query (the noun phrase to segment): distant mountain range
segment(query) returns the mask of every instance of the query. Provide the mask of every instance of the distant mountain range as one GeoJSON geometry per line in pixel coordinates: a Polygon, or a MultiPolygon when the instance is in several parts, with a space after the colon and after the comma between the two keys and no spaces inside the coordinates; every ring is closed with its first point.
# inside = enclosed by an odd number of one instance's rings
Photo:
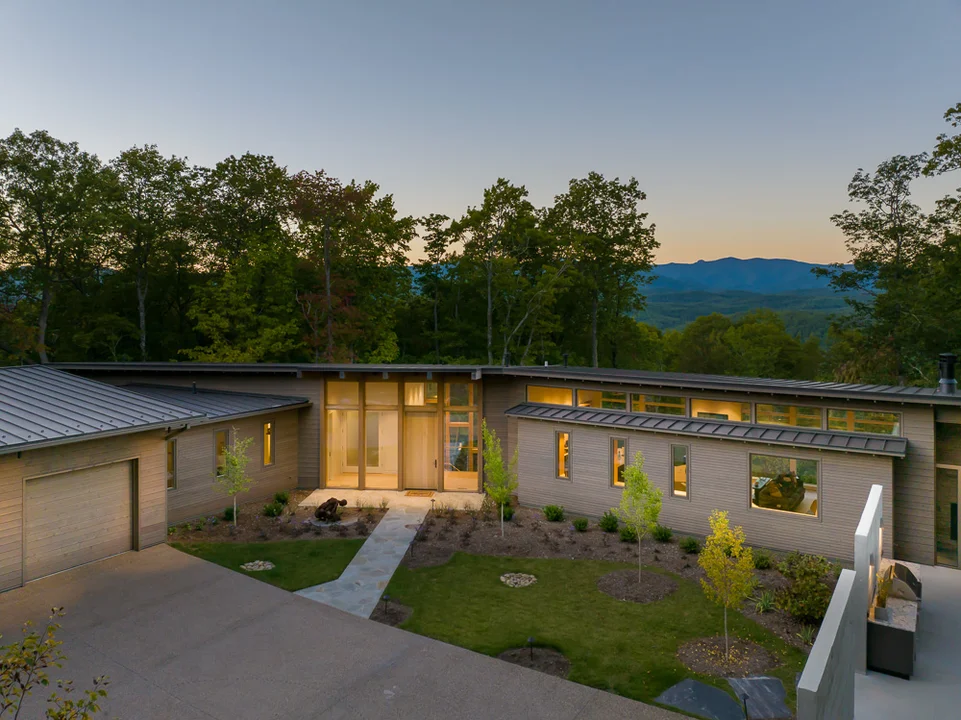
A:
{"type": "Polygon", "coordinates": [[[827,279],[815,276],[811,269],[826,266],[785,259],[747,259],[725,258],[717,260],[688,263],[669,263],[657,266],[652,273],[658,277],[643,290],[648,298],[647,309],[637,318],[662,329],[680,329],[699,316],[717,312],[736,319],[757,308],[767,308],[779,313],[789,332],[804,339],[812,334],[824,339],[833,316],[848,312],[843,297],[830,289],[827,279]]]}
{"type": "Polygon", "coordinates": [[[808,290],[821,290],[829,287],[827,279],[815,276],[812,272],[814,268],[827,266],[786,259],[766,259],[762,258],[742,259],[729,257],[710,261],[699,260],[693,263],[670,263],[659,265],[653,270],[657,278],[650,287],[651,290],[682,291],[740,291],[766,294],[789,293],[808,290]]]}

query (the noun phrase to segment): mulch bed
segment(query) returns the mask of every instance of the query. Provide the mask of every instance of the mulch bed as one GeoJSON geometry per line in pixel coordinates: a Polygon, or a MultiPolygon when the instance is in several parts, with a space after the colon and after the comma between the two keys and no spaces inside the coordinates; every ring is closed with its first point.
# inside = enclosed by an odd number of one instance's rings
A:
{"type": "Polygon", "coordinates": [[[626,601],[638,603],[648,603],[660,600],[675,592],[678,584],[668,576],[653,572],[643,571],[639,582],[637,570],[618,570],[607,574],[598,579],[597,584],[598,590],[620,601],[626,601]]]}
{"type": "Polygon", "coordinates": [[[720,677],[747,677],[762,674],[779,664],[769,651],[755,643],[732,637],[730,641],[730,653],[725,657],[725,641],[723,636],[703,638],[686,643],[678,649],[677,655],[680,662],[696,673],[720,677]]]}
{"type": "Polygon", "coordinates": [[[412,608],[392,600],[386,604],[382,601],[379,602],[370,616],[370,619],[380,623],[396,627],[410,618],[413,612],[412,608]]]}
{"type": "MultiPolygon", "coordinates": [[[[168,532],[168,539],[177,542],[235,542],[239,543],[266,542],[294,539],[366,537],[376,526],[385,513],[377,507],[368,513],[354,506],[343,507],[340,524],[321,528],[312,526],[308,521],[313,518],[315,507],[300,507],[300,503],[310,494],[310,490],[294,489],[289,491],[289,501],[281,516],[270,518],[263,515],[264,505],[273,501],[272,497],[262,498],[238,505],[238,520],[236,528],[221,515],[213,515],[172,526],[168,532]]],[[[225,497],[224,507],[231,505],[229,499],[225,497]]],[[[336,491],[331,491],[331,496],[336,496],[336,491]]]]}
{"type": "Polygon", "coordinates": [[[533,653],[529,647],[515,648],[500,653],[497,657],[508,662],[562,678],[566,678],[570,669],[570,661],[560,652],[551,648],[533,647],[533,653]]]}

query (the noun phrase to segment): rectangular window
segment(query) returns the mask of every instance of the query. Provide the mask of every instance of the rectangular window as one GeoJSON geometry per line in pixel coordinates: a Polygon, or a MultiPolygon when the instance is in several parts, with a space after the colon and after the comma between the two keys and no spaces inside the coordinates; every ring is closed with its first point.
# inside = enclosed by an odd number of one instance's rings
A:
{"type": "Polygon", "coordinates": [[[544,386],[533,386],[529,385],[527,388],[527,402],[536,403],[560,405],[573,406],[573,390],[569,388],[552,387],[544,386]]]}
{"type": "Polygon", "coordinates": [[[446,383],[446,405],[449,407],[469,407],[474,405],[474,393],[475,387],[473,383],[463,382],[455,382],[451,383],[446,383]]]}
{"type": "Polygon", "coordinates": [[[394,406],[398,406],[398,383],[392,382],[376,381],[376,382],[365,382],[365,405],[394,406]]]}
{"type": "Polygon", "coordinates": [[[430,405],[436,406],[438,401],[438,382],[428,381],[426,382],[405,382],[405,405],[413,407],[422,407],[430,405]]]}
{"type": "Polygon", "coordinates": [[[819,474],[818,461],[765,455],[752,455],[750,456],[751,476],[751,507],[782,511],[817,517],[819,513],[819,474]]]}
{"type": "Polygon", "coordinates": [[[326,383],[326,401],[328,405],[332,405],[355,406],[359,405],[359,382],[353,381],[328,380],[326,383]]]}
{"type": "Polygon", "coordinates": [[[726,420],[740,422],[751,422],[751,403],[701,399],[691,399],[691,416],[695,418],[726,420]]]}
{"type": "Polygon", "coordinates": [[[398,444],[399,422],[400,413],[397,409],[381,410],[366,409],[365,414],[365,450],[366,474],[365,485],[367,489],[397,489],[399,458],[398,444]]]}
{"type": "Polygon", "coordinates": [[[634,394],[632,397],[632,411],[637,412],[676,415],[686,415],[687,411],[686,406],[686,400],[684,397],[653,395],[644,395],[634,394]]]}
{"type": "Polygon", "coordinates": [[[828,414],[828,429],[852,432],[869,433],[900,436],[901,417],[900,413],[851,410],[829,409],[828,414]]]}
{"type": "Polygon", "coordinates": [[[360,414],[358,409],[328,409],[326,416],[327,441],[326,446],[327,456],[326,471],[328,487],[357,488],[359,481],[359,462],[361,457],[360,414]]]}
{"type": "Polygon", "coordinates": [[[177,440],[168,440],[166,444],[166,481],[168,490],[175,490],[177,487],[177,440]]]}
{"type": "Polygon", "coordinates": [[[264,466],[269,466],[274,464],[274,437],[273,432],[274,428],[273,421],[268,421],[263,423],[263,462],[264,466]]]}
{"type": "Polygon", "coordinates": [[[626,464],[626,449],[627,441],[623,438],[611,438],[611,482],[613,486],[620,487],[624,487],[624,472],[626,464]]]}
{"type": "Polygon", "coordinates": [[[672,465],[672,495],[678,497],[688,497],[689,493],[689,469],[688,460],[689,446],[685,445],[671,445],[672,465]]]}
{"type": "Polygon", "coordinates": [[[448,490],[476,491],[478,486],[479,453],[478,448],[478,423],[480,413],[466,410],[462,411],[445,411],[446,435],[444,449],[444,487],[448,490]]]}
{"type": "Polygon", "coordinates": [[[623,410],[627,410],[627,393],[610,391],[584,390],[577,390],[577,403],[579,407],[586,407],[604,409],[623,410]]]}
{"type": "Polygon", "coordinates": [[[225,429],[215,431],[215,452],[216,474],[219,476],[223,474],[226,463],[226,452],[229,441],[229,431],[225,429]]]}
{"type": "Polygon", "coordinates": [[[556,477],[560,479],[571,479],[570,465],[571,457],[570,432],[555,432],[556,477]]]}
{"type": "Polygon", "coordinates": [[[790,426],[822,429],[822,409],[817,407],[759,403],[756,406],[757,424],[790,426]]]}

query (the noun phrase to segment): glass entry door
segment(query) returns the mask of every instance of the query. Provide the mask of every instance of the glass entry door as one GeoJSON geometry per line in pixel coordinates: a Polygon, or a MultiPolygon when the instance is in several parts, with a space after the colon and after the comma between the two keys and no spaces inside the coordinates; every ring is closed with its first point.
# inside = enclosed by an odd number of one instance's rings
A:
{"type": "Polygon", "coordinates": [[[439,464],[438,459],[439,452],[438,417],[437,412],[406,412],[404,420],[404,487],[412,489],[436,489],[438,485],[439,464]]]}
{"type": "Polygon", "coordinates": [[[959,518],[959,479],[961,479],[961,466],[938,465],[936,471],[936,564],[959,568],[959,545],[958,540],[959,518]]]}

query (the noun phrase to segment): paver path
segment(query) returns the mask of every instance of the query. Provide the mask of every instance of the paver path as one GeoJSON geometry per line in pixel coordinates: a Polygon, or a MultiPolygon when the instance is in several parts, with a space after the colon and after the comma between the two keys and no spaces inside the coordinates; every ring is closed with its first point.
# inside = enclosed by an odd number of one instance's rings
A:
{"type": "Polygon", "coordinates": [[[364,618],[369,618],[396,569],[399,565],[416,533],[415,528],[425,519],[429,507],[391,507],[339,578],[333,581],[299,590],[296,594],[364,618]]]}

